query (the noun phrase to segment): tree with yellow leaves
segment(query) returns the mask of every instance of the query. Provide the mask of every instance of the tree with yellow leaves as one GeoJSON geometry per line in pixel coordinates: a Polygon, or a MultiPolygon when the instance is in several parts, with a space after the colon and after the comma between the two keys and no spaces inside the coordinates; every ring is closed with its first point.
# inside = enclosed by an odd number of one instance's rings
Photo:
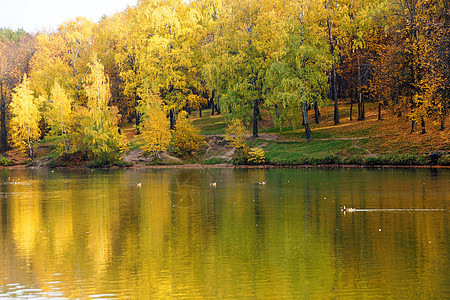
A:
{"type": "Polygon", "coordinates": [[[239,149],[243,148],[246,146],[245,139],[246,133],[246,129],[241,119],[236,118],[231,121],[228,126],[226,130],[226,134],[225,137],[228,142],[229,140],[231,144],[234,148],[239,149]]]}
{"type": "Polygon", "coordinates": [[[204,140],[200,133],[200,130],[191,123],[189,119],[187,119],[187,112],[183,111],[178,114],[175,130],[173,134],[173,139],[175,151],[182,156],[191,156],[200,149],[204,140]]]}
{"type": "Polygon", "coordinates": [[[14,90],[10,107],[12,116],[10,125],[11,127],[11,138],[13,146],[19,148],[22,152],[27,154],[31,158],[35,157],[34,142],[38,140],[40,136],[39,122],[41,118],[38,106],[39,100],[34,97],[29,88],[28,80],[26,75],[24,75],[22,83],[14,90]]]}
{"type": "Polygon", "coordinates": [[[153,93],[144,98],[140,102],[138,109],[139,113],[142,115],[142,121],[140,124],[140,128],[142,141],[141,148],[145,153],[154,155],[156,158],[161,159],[161,153],[165,151],[169,145],[172,137],[171,134],[169,121],[163,107],[162,101],[157,94],[153,93]]]}
{"type": "Polygon", "coordinates": [[[8,129],[7,118],[8,112],[7,108],[9,103],[11,102],[12,92],[15,87],[19,85],[22,79],[23,75],[28,69],[30,60],[35,50],[34,45],[35,37],[20,29],[16,31],[12,31],[11,29],[1,28],[0,31],[0,147],[3,154],[6,152],[9,147],[7,142],[9,127],[8,129]]]}
{"type": "Polygon", "coordinates": [[[84,149],[88,154],[92,158],[102,163],[107,163],[112,162],[118,158],[119,153],[125,146],[124,140],[120,134],[118,125],[119,117],[118,108],[107,106],[110,98],[109,82],[107,77],[104,72],[104,68],[95,55],[91,58],[90,73],[87,77],[85,91],[88,99],[86,108],[80,108],[80,125],[82,138],[82,142],[84,149]]]}
{"type": "MultiPolygon", "coordinates": [[[[198,109],[207,102],[207,93],[204,87],[201,72],[203,64],[203,58],[200,46],[203,36],[203,28],[200,24],[200,14],[194,4],[190,4],[177,0],[162,1],[158,0],[147,0],[138,2],[136,17],[139,23],[140,36],[139,43],[143,45],[139,57],[141,65],[139,75],[144,78],[142,91],[148,88],[158,90],[160,96],[172,114],[182,110],[198,109]]],[[[171,128],[174,129],[174,123],[172,118],[171,128]]]]}
{"type": "Polygon", "coordinates": [[[47,114],[47,121],[51,129],[49,134],[60,137],[59,141],[60,151],[68,154],[71,152],[71,145],[69,137],[72,134],[71,125],[73,125],[73,120],[72,101],[68,97],[66,93],[62,87],[55,81],[54,85],[51,91],[51,97],[49,103],[49,108],[47,114]]]}

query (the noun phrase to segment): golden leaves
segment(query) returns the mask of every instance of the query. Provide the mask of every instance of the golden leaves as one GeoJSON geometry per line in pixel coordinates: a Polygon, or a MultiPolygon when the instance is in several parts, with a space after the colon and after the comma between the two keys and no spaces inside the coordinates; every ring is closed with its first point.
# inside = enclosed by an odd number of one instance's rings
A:
{"type": "Polygon", "coordinates": [[[34,147],[34,142],[40,138],[39,122],[41,118],[37,103],[37,99],[33,96],[29,88],[28,78],[25,74],[22,82],[14,91],[10,107],[12,116],[11,121],[11,139],[14,146],[19,148],[22,152],[27,154],[31,158],[35,156],[34,147]]]}
{"type": "Polygon", "coordinates": [[[200,150],[201,147],[204,142],[204,140],[200,133],[199,129],[193,125],[187,117],[187,113],[183,111],[178,114],[177,123],[175,129],[173,133],[173,142],[175,150],[179,155],[184,156],[189,156],[200,150]]]}
{"type": "Polygon", "coordinates": [[[140,101],[139,110],[142,115],[142,121],[140,125],[141,135],[141,149],[146,153],[159,157],[161,153],[165,151],[169,145],[172,137],[171,134],[169,121],[164,111],[161,99],[155,94],[150,94],[140,101]]]}

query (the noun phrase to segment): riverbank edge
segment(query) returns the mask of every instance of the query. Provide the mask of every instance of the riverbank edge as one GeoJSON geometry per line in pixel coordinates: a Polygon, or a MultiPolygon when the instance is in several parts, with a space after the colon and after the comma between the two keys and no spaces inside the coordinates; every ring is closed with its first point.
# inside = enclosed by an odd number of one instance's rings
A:
{"type": "Polygon", "coordinates": [[[340,164],[328,164],[306,165],[272,165],[268,164],[262,165],[244,165],[222,164],[209,165],[199,164],[188,164],[166,165],[134,165],[125,167],[111,166],[112,167],[95,168],[84,166],[59,167],[51,168],[47,166],[39,166],[20,164],[21,165],[5,166],[1,166],[0,169],[14,170],[35,169],[62,170],[81,170],[85,169],[87,170],[91,169],[110,170],[124,170],[129,169],[133,170],[140,169],[311,169],[315,168],[332,169],[450,169],[450,166],[434,165],[433,166],[429,165],[360,165],[354,164],[350,165],[340,164]]]}
{"type": "MultiPolygon", "coordinates": [[[[0,169],[97,169],[158,169],[191,168],[225,168],[248,169],[291,168],[362,168],[371,169],[388,168],[397,169],[401,168],[426,169],[450,169],[450,164],[447,162],[450,152],[439,152],[447,159],[443,161],[432,161],[429,155],[421,153],[413,153],[406,157],[402,154],[385,156],[381,155],[349,156],[333,154],[321,157],[311,156],[309,160],[307,155],[302,157],[304,161],[296,161],[296,159],[287,159],[278,154],[267,159],[265,164],[256,165],[250,164],[232,164],[234,150],[222,136],[209,136],[208,148],[196,158],[184,159],[177,157],[172,153],[164,152],[158,161],[153,157],[144,155],[142,150],[138,149],[130,150],[115,163],[103,164],[95,164],[95,161],[90,161],[76,157],[69,160],[50,156],[50,147],[46,145],[40,147],[40,155],[31,161],[25,158],[15,149],[16,154],[9,153],[8,157],[17,157],[9,160],[12,165],[0,166],[0,169]],[[205,162],[212,159],[218,161],[210,164],[205,162]]],[[[273,140],[272,136],[263,138],[263,140],[273,140]]]]}

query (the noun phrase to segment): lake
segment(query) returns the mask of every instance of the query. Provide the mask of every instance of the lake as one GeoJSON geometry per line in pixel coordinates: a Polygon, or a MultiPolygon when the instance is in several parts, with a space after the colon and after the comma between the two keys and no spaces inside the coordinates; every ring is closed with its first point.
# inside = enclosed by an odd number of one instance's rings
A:
{"type": "Polygon", "coordinates": [[[134,170],[0,170],[1,218],[0,245],[0,298],[83,299],[149,298],[202,299],[315,299],[348,298],[439,299],[450,298],[450,169],[308,169],[156,169],[134,170]],[[341,205],[366,210],[350,213],[341,212],[341,205]]]}

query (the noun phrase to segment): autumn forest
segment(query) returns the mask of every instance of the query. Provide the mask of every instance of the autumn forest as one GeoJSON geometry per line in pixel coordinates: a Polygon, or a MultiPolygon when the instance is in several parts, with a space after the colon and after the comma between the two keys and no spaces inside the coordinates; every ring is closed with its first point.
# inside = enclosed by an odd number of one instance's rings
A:
{"type": "Polygon", "coordinates": [[[186,117],[194,112],[225,115],[229,124],[226,136],[247,160],[263,160],[264,155],[255,148],[248,148],[238,139],[246,127],[254,137],[258,137],[262,118],[270,118],[274,127],[302,126],[308,141],[313,139],[308,118],[308,111],[318,121],[322,107],[332,107],[334,125],[341,124],[341,103],[351,103],[350,117],[364,123],[367,105],[388,111],[408,124],[408,132],[423,133],[432,128],[438,132],[447,129],[450,92],[450,0],[194,0],[189,2],[176,0],[139,0],[135,6],[95,23],[81,17],[61,24],[57,31],[32,34],[22,30],[0,29],[0,61],[1,127],[0,142],[3,155],[10,147],[19,149],[30,158],[35,157],[38,141],[51,137],[60,156],[82,153],[86,158],[104,162],[120,160],[121,153],[129,146],[120,128],[126,124],[133,124],[142,137],[140,146],[146,153],[158,156],[171,145],[179,155],[190,154],[200,147],[202,140],[200,132],[186,117]]]}

